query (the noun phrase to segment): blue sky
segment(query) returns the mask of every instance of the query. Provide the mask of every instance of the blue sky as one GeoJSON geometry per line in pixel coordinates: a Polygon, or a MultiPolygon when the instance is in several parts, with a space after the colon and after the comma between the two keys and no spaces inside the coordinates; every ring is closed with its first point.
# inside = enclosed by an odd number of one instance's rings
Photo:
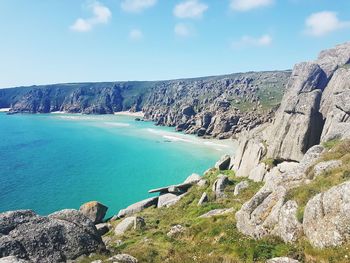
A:
{"type": "Polygon", "coordinates": [[[201,76],[258,70],[290,69],[297,62],[313,59],[319,51],[350,40],[350,0],[344,0],[106,0],[0,0],[0,87],[68,82],[131,80],[154,80],[201,76]]]}

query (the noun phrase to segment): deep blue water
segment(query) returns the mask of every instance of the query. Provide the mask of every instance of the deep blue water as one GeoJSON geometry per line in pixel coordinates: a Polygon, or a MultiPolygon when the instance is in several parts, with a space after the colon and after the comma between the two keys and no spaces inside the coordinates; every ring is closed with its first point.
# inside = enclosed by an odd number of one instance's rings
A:
{"type": "Polygon", "coordinates": [[[132,117],[120,116],[94,116],[53,114],[41,115],[7,115],[0,112],[0,212],[17,209],[32,209],[41,214],[47,214],[63,208],[78,208],[82,203],[92,200],[97,200],[105,204],[109,207],[108,215],[113,215],[120,209],[134,202],[151,196],[147,193],[149,189],[183,181],[189,175],[194,172],[201,173],[213,165],[218,158],[224,153],[233,151],[233,147],[221,147],[213,143],[204,141],[192,136],[187,136],[173,132],[173,128],[156,127],[150,122],[136,122],[132,117]]]}

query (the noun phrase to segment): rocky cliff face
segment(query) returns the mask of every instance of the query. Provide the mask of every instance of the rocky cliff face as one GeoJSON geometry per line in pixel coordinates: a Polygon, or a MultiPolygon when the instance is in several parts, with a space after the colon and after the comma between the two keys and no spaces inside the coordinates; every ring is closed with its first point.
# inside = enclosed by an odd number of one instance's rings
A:
{"type": "Polygon", "coordinates": [[[349,81],[350,43],[346,43],[329,50],[322,51],[316,61],[312,62],[301,63],[295,66],[288,84],[288,92],[284,97],[273,124],[270,130],[270,135],[267,139],[269,147],[268,155],[271,157],[286,160],[300,161],[303,156],[310,147],[319,143],[322,134],[322,141],[346,136],[349,125],[349,81]]]}
{"type": "MultiPolygon", "coordinates": [[[[313,246],[320,248],[340,245],[349,240],[348,218],[343,214],[348,208],[346,201],[349,195],[348,169],[349,161],[346,157],[349,152],[349,143],[344,143],[350,136],[350,42],[322,52],[316,61],[297,64],[294,68],[287,86],[287,91],[272,123],[251,131],[240,139],[240,145],[233,168],[238,176],[247,177],[255,181],[262,181],[265,185],[236,213],[237,227],[242,233],[257,238],[276,234],[286,242],[295,242],[301,235],[305,235],[313,246]],[[304,216],[301,223],[297,218],[300,207],[306,205],[291,198],[291,191],[297,191],[307,184],[317,188],[317,176],[328,172],[335,177],[327,183],[334,187],[326,192],[322,192],[307,201],[304,216]],[[333,154],[338,150],[327,150],[323,144],[331,140],[343,141],[343,147],[338,156],[333,154]],[[335,182],[346,182],[340,185],[334,185],[335,182]],[[337,181],[336,177],[340,175],[342,179],[337,181]],[[328,158],[328,162],[321,162],[328,158]]],[[[310,188],[308,191],[316,192],[320,190],[310,188]]],[[[330,188],[323,182],[325,189],[330,188]]]]}
{"type": "Polygon", "coordinates": [[[273,117],[275,107],[279,104],[284,92],[287,81],[290,75],[290,71],[278,71],[274,72],[259,72],[241,73],[222,76],[168,81],[148,82],[85,83],[48,85],[0,90],[0,107],[11,107],[12,112],[45,113],[56,111],[64,111],[70,113],[99,114],[109,114],[123,110],[144,111],[146,120],[154,121],[159,125],[174,126],[177,130],[200,136],[227,138],[244,130],[249,130],[262,123],[269,121],[273,117]]]}

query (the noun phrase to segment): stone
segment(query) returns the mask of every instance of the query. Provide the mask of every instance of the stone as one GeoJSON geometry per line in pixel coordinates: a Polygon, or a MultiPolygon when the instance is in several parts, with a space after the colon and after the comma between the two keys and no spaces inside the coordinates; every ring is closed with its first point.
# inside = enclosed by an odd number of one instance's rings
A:
{"type": "Polygon", "coordinates": [[[266,148],[264,144],[260,138],[256,138],[254,133],[250,135],[243,135],[239,140],[239,146],[235,155],[234,168],[237,177],[248,177],[252,171],[258,166],[260,162],[266,154],[266,148]]]}
{"type": "Polygon", "coordinates": [[[180,184],[167,186],[158,188],[152,189],[147,192],[152,193],[156,193],[158,192],[162,194],[167,193],[181,192],[183,193],[185,192],[195,184],[195,182],[187,182],[180,184]]]}
{"type": "Polygon", "coordinates": [[[93,260],[95,261],[91,261],[91,263],[103,263],[103,261],[101,260],[93,260]]]}
{"type": "Polygon", "coordinates": [[[140,212],[145,209],[149,207],[157,205],[158,201],[158,197],[153,197],[149,198],[133,204],[124,209],[120,210],[117,216],[119,218],[127,216],[140,212]]]}
{"type": "Polygon", "coordinates": [[[207,180],[205,179],[201,179],[197,184],[197,186],[202,187],[206,186],[207,184],[207,180]]]}
{"type": "Polygon", "coordinates": [[[207,202],[208,202],[209,198],[208,200],[208,196],[206,192],[204,192],[199,200],[197,205],[200,206],[207,202]]]}
{"type": "Polygon", "coordinates": [[[99,234],[102,236],[108,232],[109,232],[109,231],[111,227],[112,226],[108,223],[99,223],[101,224],[96,224],[95,226],[99,234]]]}
{"type": "Polygon", "coordinates": [[[243,181],[239,183],[235,186],[234,193],[235,196],[239,195],[243,190],[249,187],[249,185],[248,181],[243,181]]]}
{"type": "Polygon", "coordinates": [[[273,258],[266,261],[266,263],[300,263],[298,262],[300,261],[296,260],[286,257],[276,257],[278,258],[273,258]]]}
{"type": "Polygon", "coordinates": [[[350,138],[350,108],[349,104],[350,96],[350,86],[348,81],[347,81],[350,77],[350,68],[339,68],[334,74],[334,75],[327,86],[324,92],[321,103],[321,112],[323,116],[326,120],[324,126],[321,137],[321,141],[324,142],[335,139],[346,139],[350,138]]]}
{"type": "Polygon", "coordinates": [[[328,172],[341,166],[342,165],[342,161],[340,160],[331,160],[329,161],[321,162],[314,166],[314,172],[316,177],[324,173],[328,172]]]}
{"type": "Polygon", "coordinates": [[[187,178],[184,182],[184,184],[195,184],[199,182],[202,178],[200,175],[194,173],[192,174],[188,177],[187,178]]]}
{"type": "Polygon", "coordinates": [[[133,217],[128,217],[123,219],[115,228],[114,231],[115,235],[122,235],[127,231],[131,229],[137,230],[141,229],[146,226],[144,219],[140,217],[131,216],[133,217]]]}
{"type": "Polygon", "coordinates": [[[284,199],[287,191],[284,187],[280,186],[273,190],[265,186],[256,193],[250,200],[243,204],[241,208],[235,215],[237,222],[236,226],[238,230],[244,234],[258,239],[271,234],[272,230],[277,226],[279,219],[279,215],[282,207],[284,203],[284,199]]]}
{"type": "Polygon", "coordinates": [[[298,63],[294,68],[287,88],[287,92],[284,96],[280,107],[276,114],[276,117],[270,131],[268,141],[269,148],[268,151],[268,156],[276,159],[300,161],[308,149],[314,145],[318,144],[321,136],[323,125],[322,116],[319,111],[322,92],[327,83],[327,78],[325,73],[317,63],[312,62],[298,63]]]}
{"type": "Polygon", "coordinates": [[[300,236],[301,236],[303,232],[302,228],[302,224],[298,221],[297,216],[296,217],[297,213],[298,206],[296,202],[291,200],[288,200],[282,207],[279,213],[278,218],[278,222],[273,231],[272,230],[272,234],[276,235],[282,238],[283,241],[287,243],[291,243],[297,241],[300,236]]]}
{"type": "Polygon", "coordinates": [[[0,258],[0,263],[30,263],[29,261],[18,258],[14,256],[10,256],[6,257],[0,258]]]}
{"type": "Polygon", "coordinates": [[[138,260],[134,257],[130,255],[126,254],[117,254],[119,255],[114,255],[106,260],[114,263],[138,263],[138,260]]]}
{"type": "Polygon", "coordinates": [[[267,165],[263,163],[259,163],[256,167],[251,170],[249,174],[248,179],[253,180],[255,182],[262,182],[264,179],[265,174],[266,174],[268,169],[267,165]]]}
{"type": "Polygon", "coordinates": [[[89,254],[95,252],[104,252],[105,246],[92,221],[77,210],[67,209],[45,216],[40,216],[29,210],[22,210],[5,212],[0,214],[0,258],[10,256],[15,256],[18,258],[29,260],[35,262],[56,262],[69,260],[73,260],[82,255],[89,254]]]}
{"type": "Polygon", "coordinates": [[[225,197],[224,190],[227,185],[228,185],[229,181],[227,176],[220,174],[219,176],[218,174],[218,178],[214,183],[212,189],[212,190],[214,193],[216,198],[221,198],[225,197]]]}
{"type": "Polygon", "coordinates": [[[228,155],[225,155],[221,157],[219,161],[215,164],[215,168],[219,170],[228,170],[230,165],[231,159],[232,158],[228,155]]]}
{"type": "Polygon", "coordinates": [[[209,218],[211,217],[224,215],[234,212],[234,209],[232,208],[228,208],[230,209],[215,209],[208,212],[198,217],[201,218],[209,218]]]}
{"type": "Polygon", "coordinates": [[[348,42],[341,44],[337,45],[333,48],[321,51],[316,62],[317,62],[326,74],[328,78],[332,77],[332,74],[340,67],[350,62],[350,42],[348,42]]]}
{"type": "Polygon", "coordinates": [[[171,227],[170,231],[167,234],[168,237],[175,237],[181,234],[186,230],[185,227],[184,227],[181,225],[176,225],[172,227],[171,227]]]}
{"type": "Polygon", "coordinates": [[[350,216],[349,218],[350,210],[350,182],[345,182],[313,197],[306,205],[304,212],[303,225],[304,233],[313,247],[320,248],[339,246],[344,243],[350,241],[350,216]]]}
{"type": "Polygon", "coordinates": [[[108,207],[96,201],[90,201],[92,202],[88,202],[82,205],[79,210],[82,213],[96,224],[101,223],[108,209],[108,207]]]}
{"type": "Polygon", "coordinates": [[[165,207],[169,207],[177,203],[182,198],[186,195],[186,193],[179,195],[177,194],[167,193],[165,194],[161,194],[159,197],[158,201],[157,208],[165,207]]]}

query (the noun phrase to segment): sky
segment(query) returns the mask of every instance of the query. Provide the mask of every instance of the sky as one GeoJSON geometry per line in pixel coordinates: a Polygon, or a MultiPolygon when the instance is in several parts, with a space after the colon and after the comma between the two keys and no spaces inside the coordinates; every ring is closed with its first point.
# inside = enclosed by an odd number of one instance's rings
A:
{"type": "Polygon", "coordinates": [[[0,87],[75,82],[141,80],[160,80],[225,74],[237,72],[291,69],[295,63],[316,59],[319,51],[350,40],[350,0],[97,0],[0,0],[0,87]]]}

